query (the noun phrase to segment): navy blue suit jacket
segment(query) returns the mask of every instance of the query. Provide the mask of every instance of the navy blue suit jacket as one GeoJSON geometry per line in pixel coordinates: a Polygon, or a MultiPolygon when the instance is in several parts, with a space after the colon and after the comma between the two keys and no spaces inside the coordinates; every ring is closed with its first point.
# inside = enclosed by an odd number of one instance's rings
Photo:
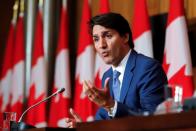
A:
{"type": "MultiPolygon", "coordinates": [[[[138,113],[146,111],[153,113],[155,110],[158,104],[160,104],[164,99],[164,85],[167,84],[167,78],[162,68],[161,64],[157,61],[153,59],[137,53],[136,51],[132,50],[128,59],[125,69],[125,71],[122,83],[120,98],[120,100],[117,105],[117,111],[115,117],[116,118],[131,115],[136,115],[133,113],[138,113]]],[[[112,86],[112,80],[113,72],[111,67],[109,70],[104,73],[102,80],[102,87],[104,84],[104,82],[107,77],[110,77],[109,83],[110,91],[111,96],[113,97],[112,86]]],[[[108,112],[105,109],[101,108],[97,111],[95,119],[98,120],[103,120],[110,119],[112,118],[108,116],[108,112]]]]}

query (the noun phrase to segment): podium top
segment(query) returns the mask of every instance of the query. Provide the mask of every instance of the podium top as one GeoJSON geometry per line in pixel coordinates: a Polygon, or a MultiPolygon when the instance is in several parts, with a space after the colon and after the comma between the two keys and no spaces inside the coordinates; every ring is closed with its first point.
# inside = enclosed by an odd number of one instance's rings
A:
{"type": "Polygon", "coordinates": [[[65,130],[71,131],[75,130],[80,131],[107,131],[117,131],[121,130],[125,131],[136,130],[167,130],[172,131],[170,130],[181,131],[186,130],[196,131],[196,111],[189,111],[191,112],[174,113],[162,115],[146,116],[131,116],[118,119],[108,120],[98,121],[92,122],[78,123],[77,127],[76,129],[64,128],[48,128],[50,127],[42,128],[36,128],[25,130],[26,131],[67,131],[65,130]]]}
{"type": "Polygon", "coordinates": [[[191,112],[186,112],[167,114],[163,115],[145,116],[131,116],[118,119],[108,120],[92,122],[82,123],[78,123],[77,128],[78,131],[85,131],[89,130],[98,131],[111,130],[109,131],[124,130],[122,131],[131,130],[176,130],[183,130],[192,129],[196,130],[196,111],[189,111],[191,112]]]}
{"type": "Polygon", "coordinates": [[[44,128],[35,128],[24,130],[22,131],[74,131],[77,129],[73,128],[54,128],[50,127],[46,127],[44,128]]]}

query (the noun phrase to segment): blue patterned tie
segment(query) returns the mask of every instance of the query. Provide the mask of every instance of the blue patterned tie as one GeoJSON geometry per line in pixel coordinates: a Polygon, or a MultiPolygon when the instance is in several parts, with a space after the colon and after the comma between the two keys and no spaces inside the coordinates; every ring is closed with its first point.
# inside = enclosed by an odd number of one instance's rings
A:
{"type": "Polygon", "coordinates": [[[113,72],[113,91],[115,100],[119,101],[120,99],[120,82],[118,78],[120,74],[121,73],[115,70],[113,72]]]}

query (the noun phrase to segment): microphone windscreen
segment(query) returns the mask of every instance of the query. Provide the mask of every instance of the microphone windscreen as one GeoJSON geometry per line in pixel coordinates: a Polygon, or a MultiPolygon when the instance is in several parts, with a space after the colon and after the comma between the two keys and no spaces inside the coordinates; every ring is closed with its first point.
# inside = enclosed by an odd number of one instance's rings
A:
{"type": "Polygon", "coordinates": [[[65,90],[65,88],[61,88],[59,92],[60,93],[64,92],[65,90]]]}

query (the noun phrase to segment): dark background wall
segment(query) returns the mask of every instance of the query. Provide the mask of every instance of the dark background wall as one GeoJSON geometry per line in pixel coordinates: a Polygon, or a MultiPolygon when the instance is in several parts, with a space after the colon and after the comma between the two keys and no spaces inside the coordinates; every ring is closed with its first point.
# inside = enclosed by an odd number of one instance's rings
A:
{"type": "Polygon", "coordinates": [[[0,3],[0,68],[1,70],[2,62],[2,57],[4,52],[4,48],[5,46],[6,40],[8,33],[10,23],[12,16],[12,8],[14,4],[14,0],[1,0],[0,3]]]}

